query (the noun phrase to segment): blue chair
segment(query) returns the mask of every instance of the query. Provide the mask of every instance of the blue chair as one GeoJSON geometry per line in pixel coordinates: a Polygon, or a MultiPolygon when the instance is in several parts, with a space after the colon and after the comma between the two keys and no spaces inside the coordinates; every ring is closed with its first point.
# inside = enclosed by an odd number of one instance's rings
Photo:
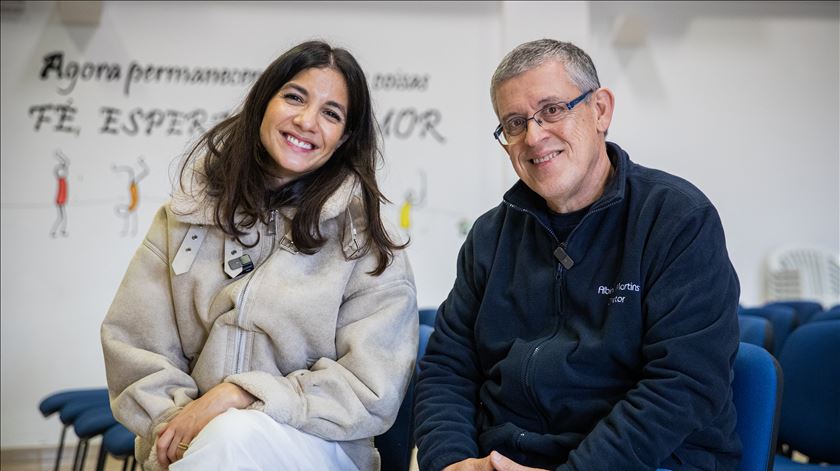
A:
{"type": "Polygon", "coordinates": [[[738,471],[763,471],[772,470],[779,420],[782,392],[782,373],[778,362],[766,349],[752,344],[741,342],[733,367],[734,377],[732,382],[733,398],[737,413],[736,432],[743,443],[743,453],[738,471]]]}
{"type": "MultiPolygon", "coordinates": [[[[374,438],[375,447],[380,451],[382,470],[409,471],[412,452],[415,444],[414,439],[414,415],[413,411],[414,393],[418,371],[416,367],[410,383],[394,424],[388,431],[374,438]]],[[[417,357],[418,362],[424,353],[430,335],[433,330],[430,326],[420,325],[418,350],[417,357]]]]}
{"type": "Polygon", "coordinates": [[[63,390],[52,394],[43,399],[39,404],[39,409],[43,416],[47,417],[57,412],[62,423],[62,428],[55,461],[55,471],[59,469],[63,453],[66,431],[83,412],[94,407],[109,403],[108,390],[104,388],[89,388],[83,389],[63,390]]]}
{"type": "Polygon", "coordinates": [[[123,471],[130,469],[133,471],[136,467],[137,463],[134,453],[135,435],[124,427],[122,424],[117,423],[106,431],[103,435],[101,450],[106,452],[100,454],[101,459],[97,464],[96,471],[104,471],[105,467],[107,453],[118,459],[124,460],[123,467],[123,471]]]}
{"type": "Polygon", "coordinates": [[[769,320],[761,317],[746,315],[738,315],[739,325],[740,341],[761,347],[771,353],[773,346],[773,336],[772,325],[769,320]]]}
{"type": "MultiPolygon", "coordinates": [[[[105,404],[87,410],[80,414],[73,424],[74,430],[79,439],[76,448],[73,469],[77,471],[81,471],[84,467],[89,444],[91,439],[102,434],[117,423],[112,414],[109,404],[105,404]]],[[[104,454],[104,448],[100,447],[100,462],[104,454]]]]}
{"type": "MultiPolygon", "coordinates": [[[[817,322],[811,322],[796,329],[789,337],[778,359],[784,372],[785,398],[782,405],[779,434],[779,442],[809,457],[809,463],[825,463],[840,465],[840,320],[825,320],[817,322]]],[[[775,466],[778,471],[804,467],[783,456],[777,456],[775,466]]],[[[812,465],[812,469],[823,471],[827,468],[812,465]]],[[[839,465],[828,469],[840,469],[839,465]]]]}
{"type": "Polygon", "coordinates": [[[811,318],[809,322],[818,322],[828,320],[840,320],[840,309],[832,309],[830,310],[821,312],[816,314],[811,318]]]}
{"type": "Polygon", "coordinates": [[[765,318],[772,324],[773,336],[773,348],[769,351],[778,357],[778,356],[787,337],[799,324],[795,310],[793,308],[784,306],[763,306],[765,307],[747,308],[743,309],[738,313],[742,316],[753,316],[765,318]]]}
{"type": "Polygon", "coordinates": [[[804,324],[810,321],[811,317],[818,313],[823,311],[822,305],[819,303],[814,301],[800,300],[788,300],[786,301],[776,301],[765,304],[765,308],[767,306],[773,307],[780,306],[793,308],[796,312],[799,324],[804,324]]]}
{"type": "Polygon", "coordinates": [[[434,328],[436,315],[437,313],[437,309],[432,308],[423,309],[419,310],[419,323],[422,325],[426,325],[434,328]]]}

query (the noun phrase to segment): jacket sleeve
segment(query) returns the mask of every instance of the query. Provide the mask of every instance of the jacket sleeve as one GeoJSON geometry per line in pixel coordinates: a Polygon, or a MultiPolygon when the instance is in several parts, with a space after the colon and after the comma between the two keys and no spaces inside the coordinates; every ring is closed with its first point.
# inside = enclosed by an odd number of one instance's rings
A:
{"type": "Polygon", "coordinates": [[[677,449],[691,433],[709,426],[731,402],[731,368],[738,346],[737,304],[739,296],[738,280],[727,254],[723,231],[719,218],[713,207],[706,205],[692,209],[674,224],[659,224],[664,237],[653,239],[656,243],[644,264],[647,292],[642,304],[645,327],[642,344],[642,378],[578,446],[558,470],[654,469],[677,449]]]}
{"type": "Polygon", "coordinates": [[[142,244],[136,251],[101,327],[101,337],[112,409],[117,420],[137,435],[154,441],[154,429],[197,396],[197,386],[188,373],[188,361],[183,353],[176,325],[170,281],[170,270],[167,254],[167,226],[165,209],[161,209],[157,214],[151,227],[142,244]]]}
{"type": "Polygon", "coordinates": [[[287,424],[300,430],[330,440],[345,441],[371,437],[385,432],[393,424],[414,370],[418,341],[418,329],[416,294],[412,273],[404,250],[397,250],[388,268],[379,276],[369,275],[376,258],[369,254],[357,263],[346,290],[338,317],[339,324],[336,331],[336,360],[321,358],[308,369],[295,371],[285,376],[276,376],[260,371],[252,371],[229,376],[224,380],[238,385],[258,398],[251,408],[262,411],[278,422],[287,424]]]}
{"type": "Polygon", "coordinates": [[[476,422],[478,395],[482,377],[474,343],[474,324],[481,297],[481,288],[477,287],[474,278],[473,236],[475,228],[468,236],[459,254],[456,280],[452,290],[436,316],[435,330],[431,336],[424,356],[420,363],[420,372],[416,392],[416,437],[420,470],[439,470],[450,464],[469,458],[479,458],[476,422]]]}

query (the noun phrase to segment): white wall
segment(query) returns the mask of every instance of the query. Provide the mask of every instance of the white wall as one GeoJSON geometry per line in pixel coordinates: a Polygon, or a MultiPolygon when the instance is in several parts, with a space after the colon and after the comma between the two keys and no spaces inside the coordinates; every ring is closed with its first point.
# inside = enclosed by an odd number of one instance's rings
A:
{"type": "MultiPolygon", "coordinates": [[[[840,14],[838,2],[512,2],[504,5],[502,48],[504,52],[527,40],[549,37],[573,41],[588,52],[597,66],[602,86],[610,87],[616,95],[616,108],[608,139],[620,144],[638,164],[665,170],[688,179],[706,193],[722,216],[730,256],[741,280],[742,303],[749,305],[764,302],[763,263],[770,251],[781,246],[796,245],[840,251],[840,14]],[[622,16],[644,26],[641,44],[629,46],[614,45],[622,16]]],[[[508,182],[516,176],[509,170],[508,182]]]]}
{"type": "Polygon", "coordinates": [[[386,138],[383,189],[396,205],[385,212],[393,221],[407,192],[418,190],[421,170],[428,176],[427,200],[413,212],[411,258],[416,272],[421,306],[437,305],[447,294],[454,276],[454,259],[463,237],[457,226],[495,205],[515,176],[489,133],[496,124],[488,99],[489,78],[497,62],[513,45],[543,36],[576,42],[593,56],[603,85],[614,90],[618,103],[610,134],[638,163],[671,171],[697,184],[714,201],[724,221],[730,254],[741,279],[744,304],[761,302],[761,265],[769,249],[791,243],[837,249],[840,244],[840,136],[840,17],[837,3],[605,3],[589,2],[431,3],[147,3],[105,2],[98,27],[63,25],[52,2],[25,2],[24,13],[2,18],[2,109],[0,149],[2,320],[2,443],[2,448],[54,444],[58,428],[56,419],[44,420],[37,412],[38,400],[59,388],[104,385],[98,328],[126,266],[157,206],[168,197],[170,163],[182,153],[191,136],[169,136],[156,129],[151,135],[111,136],[96,132],[101,125],[100,107],[227,111],[239,101],[248,87],[137,84],[126,97],[121,84],[80,82],[70,94],[60,95],[58,81],[37,78],[44,55],[56,49],[77,60],[261,69],[280,52],[302,40],[319,37],[347,46],[369,74],[429,75],[429,87],[423,91],[373,90],[378,115],[407,108],[439,110],[445,142],[416,135],[386,138]],[[142,183],[137,236],[120,238],[121,221],[112,210],[127,198],[125,175],[112,172],[111,164],[135,165],[138,155],[144,155],[153,172],[142,183]],[[47,235],[55,216],[54,150],[60,147],[70,158],[69,237],[52,239],[47,235]],[[35,132],[30,105],[69,101],[77,108],[78,135],[43,128],[35,132]],[[613,45],[617,16],[639,17],[646,26],[643,43],[626,48],[613,45]]]}
{"type": "Polygon", "coordinates": [[[28,1],[21,16],[3,18],[2,39],[2,207],[2,436],[2,447],[55,443],[57,421],[39,418],[36,407],[40,398],[60,388],[103,386],[104,372],[98,330],[120,280],[153,215],[169,194],[172,166],[196,135],[187,133],[188,126],[175,126],[183,134],[168,134],[169,122],[131,135],[130,113],[135,109],[191,112],[199,108],[212,115],[235,108],[248,86],[195,85],[162,81],[132,84],[127,95],[124,86],[130,64],[247,69],[262,69],[281,52],[303,40],[321,37],[351,50],[365,69],[373,89],[375,107],[386,131],[382,188],[395,204],[384,212],[393,221],[408,191],[420,194],[421,174],[427,175],[426,200],[413,210],[410,250],[422,305],[437,304],[451,288],[457,251],[463,240],[461,225],[497,202],[503,166],[486,158],[495,145],[489,137],[494,121],[486,102],[486,90],[475,86],[491,74],[498,49],[484,47],[498,38],[498,5],[490,3],[405,4],[289,3],[105,2],[99,26],[64,25],[54,3],[28,1]],[[45,56],[62,50],[65,61],[116,64],[123,76],[117,81],[80,80],[69,93],[70,81],[53,74],[40,78],[45,56]],[[143,155],[151,174],[139,183],[138,234],[121,237],[122,222],[113,208],[128,201],[127,174],[114,172],[111,165],[127,165],[139,170],[138,157],[143,155]],[[56,148],[69,156],[68,237],[50,238],[48,233],[56,217],[54,165],[56,148]],[[71,105],[77,110],[72,121],[60,126],[57,114],[36,129],[37,115],[29,109],[42,104],[71,105]],[[405,111],[440,113],[432,134],[397,118],[405,111]],[[425,86],[408,90],[379,85],[378,76],[423,77],[425,86]],[[104,132],[104,106],[121,109],[117,134],[104,132]],[[390,112],[396,116],[389,127],[383,122],[390,112]]]}
{"type": "Polygon", "coordinates": [[[838,188],[840,145],[840,40],[837,2],[811,3],[742,2],[710,3],[594,3],[590,14],[594,53],[603,82],[614,89],[618,105],[609,137],[622,145],[637,162],[684,176],[703,190],[716,205],[724,224],[730,256],[741,280],[743,304],[763,302],[762,266],[768,252],[782,245],[815,246],[838,252],[840,205],[838,188]],[[645,44],[636,48],[613,48],[609,39],[618,5],[647,20],[649,27],[645,44]]]}

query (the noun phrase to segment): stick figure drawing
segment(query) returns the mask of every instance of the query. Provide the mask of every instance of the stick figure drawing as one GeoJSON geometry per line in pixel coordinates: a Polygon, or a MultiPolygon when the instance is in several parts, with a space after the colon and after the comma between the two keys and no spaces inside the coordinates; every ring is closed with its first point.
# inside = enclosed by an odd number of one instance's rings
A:
{"type": "Polygon", "coordinates": [[[113,164],[111,169],[115,172],[127,172],[129,179],[129,184],[128,188],[129,196],[129,202],[126,204],[120,204],[114,207],[116,214],[124,219],[123,229],[120,236],[134,236],[137,232],[137,216],[136,212],[139,205],[139,191],[138,186],[139,182],[149,174],[149,168],[142,156],[138,158],[138,163],[141,169],[139,174],[135,174],[134,170],[131,166],[113,164]]]}
{"type": "Polygon", "coordinates": [[[422,170],[418,170],[420,178],[420,184],[419,189],[416,193],[414,189],[407,190],[404,196],[403,202],[400,208],[399,223],[400,227],[406,230],[410,229],[412,226],[412,216],[411,218],[412,209],[420,208],[425,204],[426,196],[426,173],[422,170]]]}
{"type": "Polygon", "coordinates": [[[50,236],[54,238],[58,236],[68,237],[66,206],[68,194],[68,185],[67,181],[70,161],[62,151],[58,150],[55,153],[55,158],[60,162],[54,167],[53,172],[56,179],[57,189],[55,200],[57,211],[56,219],[51,229],[50,236]]]}

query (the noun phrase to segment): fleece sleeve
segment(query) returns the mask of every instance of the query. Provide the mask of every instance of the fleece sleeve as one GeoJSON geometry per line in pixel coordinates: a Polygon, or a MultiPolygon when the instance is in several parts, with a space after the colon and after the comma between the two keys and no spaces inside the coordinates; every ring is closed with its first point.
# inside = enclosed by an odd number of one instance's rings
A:
{"type": "Polygon", "coordinates": [[[642,378],[612,409],[569,456],[567,462],[556,469],[563,470],[654,469],[682,444],[688,435],[709,425],[731,401],[731,366],[738,347],[737,303],[739,296],[739,284],[726,250],[722,226],[714,208],[705,204],[690,211],[673,224],[663,225],[647,257],[647,291],[643,303],[645,326],[642,348],[643,365],[642,378]]]}
{"type": "Polygon", "coordinates": [[[153,442],[154,429],[197,396],[198,388],[188,372],[189,365],[181,347],[176,321],[170,281],[171,272],[167,259],[166,213],[162,208],[157,214],[148,233],[132,259],[101,327],[101,338],[112,409],[116,419],[134,433],[153,442]]]}
{"type": "Polygon", "coordinates": [[[429,340],[426,352],[420,363],[420,373],[415,395],[416,435],[420,470],[439,470],[450,464],[469,458],[477,458],[479,453],[477,441],[476,412],[481,375],[474,342],[474,323],[480,300],[480,289],[475,282],[473,260],[473,232],[470,232],[459,254],[456,279],[453,289],[437,314],[435,329],[429,340]]]}

